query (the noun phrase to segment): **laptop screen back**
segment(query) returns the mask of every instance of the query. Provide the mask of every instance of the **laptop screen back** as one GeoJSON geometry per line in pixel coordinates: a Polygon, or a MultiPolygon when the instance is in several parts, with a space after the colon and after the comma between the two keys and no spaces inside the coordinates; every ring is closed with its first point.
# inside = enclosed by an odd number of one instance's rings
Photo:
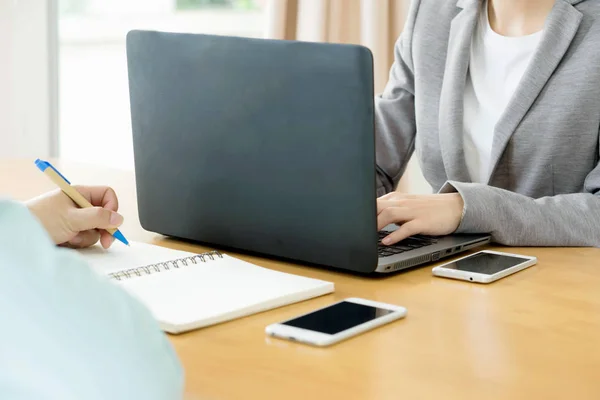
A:
{"type": "Polygon", "coordinates": [[[356,46],[276,41],[203,35],[132,31],[127,38],[127,46],[137,190],[140,221],[147,230],[182,238],[310,263],[367,272],[373,271],[377,263],[374,126],[372,57],[367,49],[356,46]]]}

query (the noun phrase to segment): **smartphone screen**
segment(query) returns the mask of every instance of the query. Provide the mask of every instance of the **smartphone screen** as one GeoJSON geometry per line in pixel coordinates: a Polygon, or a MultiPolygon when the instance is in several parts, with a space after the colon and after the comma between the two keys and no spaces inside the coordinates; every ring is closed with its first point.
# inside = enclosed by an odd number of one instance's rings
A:
{"type": "Polygon", "coordinates": [[[328,307],[289,321],[282,324],[285,325],[332,335],[395,312],[393,310],[385,309],[344,301],[328,307]]]}
{"type": "Polygon", "coordinates": [[[531,260],[526,258],[488,253],[478,253],[473,255],[449,264],[443,266],[444,268],[487,275],[493,275],[507,269],[531,260]]]}

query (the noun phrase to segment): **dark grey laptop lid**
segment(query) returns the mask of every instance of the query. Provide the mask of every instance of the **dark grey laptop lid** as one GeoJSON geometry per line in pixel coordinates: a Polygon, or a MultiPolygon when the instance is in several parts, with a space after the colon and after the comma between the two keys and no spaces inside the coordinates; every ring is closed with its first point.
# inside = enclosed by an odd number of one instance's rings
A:
{"type": "Polygon", "coordinates": [[[367,48],[357,46],[307,43],[185,34],[133,31],[127,36],[127,48],[139,217],[144,229],[167,235],[312,263],[365,272],[373,271],[377,266],[374,128],[372,55],[367,48]]]}

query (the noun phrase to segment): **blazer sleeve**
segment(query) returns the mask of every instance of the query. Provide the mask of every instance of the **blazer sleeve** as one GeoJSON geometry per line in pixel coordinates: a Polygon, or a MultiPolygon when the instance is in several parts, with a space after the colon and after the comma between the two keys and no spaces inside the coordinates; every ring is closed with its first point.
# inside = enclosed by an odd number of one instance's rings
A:
{"type": "Polygon", "coordinates": [[[395,60],[390,72],[389,80],[382,94],[375,97],[375,134],[377,181],[377,195],[380,196],[394,190],[403,174],[414,151],[416,134],[414,72],[411,52],[413,31],[420,3],[420,0],[414,0],[411,5],[403,32],[395,46],[395,60]]]}
{"type": "Polygon", "coordinates": [[[502,189],[481,184],[448,181],[439,192],[445,193],[458,191],[462,195],[465,205],[463,219],[456,233],[491,233],[493,241],[503,245],[518,246],[558,246],[577,247],[581,246],[600,247],[600,163],[587,176],[582,193],[564,194],[536,199],[502,189]]]}

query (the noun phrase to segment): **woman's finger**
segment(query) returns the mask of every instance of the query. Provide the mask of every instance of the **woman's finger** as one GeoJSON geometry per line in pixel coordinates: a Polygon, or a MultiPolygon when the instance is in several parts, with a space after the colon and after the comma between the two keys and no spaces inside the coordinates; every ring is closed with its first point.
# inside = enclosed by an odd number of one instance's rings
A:
{"type": "Polygon", "coordinates": [[[101,233],[100,242],[103,248],[107,249],[111,246],[115,239],[111,234],[106,231],[102,230],[101,233]]]}
{"type": "Polygon", "coordinates": [[[390,207],[383,210],[377,217],[378,229],[379,230],[383,229],[386,226],[393,223],[403,223],[409,221],[413,218],[413,212],[410,208],[404,207],[390,207]]]}
{"type": "Polygon", "coordinates": [[[119,206],[118,202],[118,198],[115,192],[112,188],[104,186],[75,186],[78,191],[93,205],[98,207],[102,207],[108,209],[112,211],[118,211],[119,206]]]}
{"type": "Polygon", "coordinates": [[[76,248],[83,248],[91,246],[98,242],[100,238],[100,233],[96,230],[89,230],[83,231],[78,233],[75,237],[68,241],[68,246],[76,248]]]}
{"type": "Polygon", "coordinates": [[[389,235],[385,237],[381,242],[385,245],[392,245],[401,241],[411,236],[417,235],[422,231],[418,220],[412,220],[402,225],[396,230],[389,235]]]}
{"type": "Polygon", "coordinates": [[[395,200],[378,200],[377,203],[377,213],[378,215],[386,209],[388,208],[397,207],[409,207],[409,203],[410,204],[408,199],[399,199],[395,200]]]}

